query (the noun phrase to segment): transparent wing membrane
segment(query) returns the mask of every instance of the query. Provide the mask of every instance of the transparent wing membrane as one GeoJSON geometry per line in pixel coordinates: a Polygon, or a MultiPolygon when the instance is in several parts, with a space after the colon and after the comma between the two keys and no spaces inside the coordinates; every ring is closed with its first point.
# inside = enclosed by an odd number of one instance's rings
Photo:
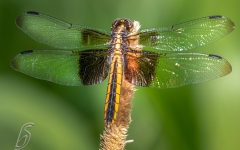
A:
{"type": "Polygon", "coordinates": [[[232,31],[235,27],[233,22],[229,18],[222,16],[211,16],[207,17],[201,18],[171,26],[141,30],[139,34],[140,36],[140,43],[145,47],[144,50],[151,50],[172,51],[180,51],[192,49],[197,47],[206,45],[211,43],[223,37],[232,31]]]}
{"type": "Polygon", "coordinates": [[[37,41],[59,49],[77,49],[88,46],[102,45],[106,45],[109,42],[110,38],[110,34],[102,30],[99,30],[79,25],[75,25],[55,18],[41,13],[35,12],[26,12],[17,17],[16,21],[16,25],[23,31],[32,38],[37,41]]]}

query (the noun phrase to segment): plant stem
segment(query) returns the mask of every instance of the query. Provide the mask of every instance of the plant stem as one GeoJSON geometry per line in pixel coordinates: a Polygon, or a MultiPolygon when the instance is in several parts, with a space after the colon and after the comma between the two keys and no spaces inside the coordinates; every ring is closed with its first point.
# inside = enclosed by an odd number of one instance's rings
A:
{"type": "Polygon", "coordinates": [[[127,134],[130,122],[132,121],[131,118],[131,111],[132,105],[131,101],[136,90],[134,89],[134,85],[130,84],[128,81],[124,80],[123,81],[120,102],[119,106],[119,110],[117,119],[115,123],[110,127],[109,127],[105,125],[105,129],[104,130],[103,135],[100,136],[100,142],[101,140],[100,146],[100,150],[123,150],[127,143],[133,142],[133,140],[126,140],[127,136],[127,134]]]}

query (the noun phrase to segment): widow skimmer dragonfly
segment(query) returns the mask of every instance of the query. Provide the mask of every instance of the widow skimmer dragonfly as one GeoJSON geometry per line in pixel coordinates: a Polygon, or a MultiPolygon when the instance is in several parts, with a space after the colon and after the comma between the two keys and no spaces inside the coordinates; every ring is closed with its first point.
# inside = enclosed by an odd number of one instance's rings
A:
{"type": "Polygon", "coordinates": [[[204,82],[216,78],[229,74],[231,71],[231,65],[223,58],[219,56],[211,54],[189,53],[182,53],[182,51],[191,49],[211,43],[221,38],[231,32],[234,28],[234,23],[226,17],[222,16],[210,16],[167,27],[163,27],[140,30],[139,22],[126,19],[116,19],[113,23],[111,29],[111,33],[101,30],[69,23],[41,13],[30,11],[19,15],[16,20],[16,25],[24,32],[38,42],[46,44],[57,49],[55,50],[26,50],[14,57],[11,63],[12,68],[33,77],[54,82],[60,84],[72,86],[91,85],[101,83],[109,75],[109,79],[106,97],[104,119],[106,124],[113,124],[117,117],[119,100],[120,102],[122,81],[125,80],[134,85],[146,87],[167,88],[174,88],[189,84],[204,82]]]}

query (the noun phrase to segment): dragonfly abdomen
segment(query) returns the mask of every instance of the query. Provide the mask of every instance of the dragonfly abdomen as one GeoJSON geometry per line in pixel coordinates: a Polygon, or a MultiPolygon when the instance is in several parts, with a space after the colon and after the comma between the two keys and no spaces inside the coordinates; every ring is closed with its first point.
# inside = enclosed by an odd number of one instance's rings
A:
{"type": "Polygon", "coordinates": [[[110,126],[115,123],[116,119],[117,119],[117,115],[119,107],[120,98],[121,94],[122,80],[123,74],[122,59],[121,55],[115,54],[113,57],[112,62],[110,68],[110,73],[109,78],[107,91],[105,104],[104,115],[105,124],[108,126],[110,126]]]}

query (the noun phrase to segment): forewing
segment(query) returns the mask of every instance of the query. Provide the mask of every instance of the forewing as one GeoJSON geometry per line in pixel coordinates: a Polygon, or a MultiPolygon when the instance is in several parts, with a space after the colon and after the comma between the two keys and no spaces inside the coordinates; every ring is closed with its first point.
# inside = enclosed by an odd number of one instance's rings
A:
{"type": "Polygon", "coordinates": [[[11,66],[16,70],[36,78],[53,82],[64,85],[76,86],[83,85],[90,85],[99,83],[103,81],[107,77],[108,73],[109,66],[107,49],[99,49],[97,50],[71,51],[67,50],[32,50],[24,51],[19,54],[13,58],[11,62],[11,66]]]}
{"type": "Polygon", "coordinates": [[[226,75],[230,73],[232,69],[230,64],[226,60],[219,56],[215,55],[208,54],[190,53],[156,53],[143,51],[141,57],[134,59],[139,65],[137,69],[131,69],[133,68],[128,69],[128,73],[134,77],[126,79],[131,83],[135,85],[141,86],[145,86],[161,88],[174,88],[190,84],[193,84],[203,82],[217,78],[226,75]]]}
{"type": "Polygon", "coordinates": [[[105,45],[109,42],[110,34],[102,30],[95,29],[79,25],[75,25],[55,18],[41,13],[28,11],[30,12],[23,13],[19,16],[17,17],[16,21],[16,25],[23,31],[28,35],[38,42],[43,43],[56,48],[63,49],[78,49],[82,47],[88,46],[99,45],[105,45]]]}
{"type": "Polygon", "coordinates": [[[141,30],[139,34],[140,36],[140,44],[143,45],[145,50],[153,50],[155,49],[165,51],[179,51],[192,49],[197,47],[206,45],[215,41],[221,38],[229,33],[233,30],[235,26],[233,22],[229,18],[222,16],[211,16],[197,19],[183,23],[167,27],[147,29],[141,30]]]}

